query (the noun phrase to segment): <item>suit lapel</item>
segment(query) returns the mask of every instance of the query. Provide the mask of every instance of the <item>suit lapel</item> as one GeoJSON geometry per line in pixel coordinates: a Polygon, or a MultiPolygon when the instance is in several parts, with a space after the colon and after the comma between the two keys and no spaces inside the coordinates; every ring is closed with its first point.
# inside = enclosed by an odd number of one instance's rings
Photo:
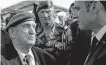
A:
{"type": "Polygon", "coordinates": [[[88,58],[87,62],[88,60],[87,65],[92,65],[94,61],[98,58],[99,58],[103,51],[106,47],[106,32],[100,41],[97,45],[97,47],[93,54],[88,56],[89,60],[88,58]]]}
{"type": "Polygon", "coordinates": [[[91,54],[89,53],[87,61],[86,60],[85,65],[92,65],[95,60],[100,56],[106,46],[106,32],[100,41],[97,45],[97,47],[93,54],[89,55],[91,54]]]}
{"type": "Polygon", "coordinates": [[[92,65],[93,63],[100,55],[102,53],[105,46],[104,44],[103,44],[99,46],[95,51],[91,57],[89,61],[89,64],[87,65],[92,65]]]}
{"type": "Polygon", "coordinates": [[[33,53],[35,60],[35,65],[41,65],[40,61],[36,52],[34,48],[32,46],[32,49],[31,49],[33,53]]]}

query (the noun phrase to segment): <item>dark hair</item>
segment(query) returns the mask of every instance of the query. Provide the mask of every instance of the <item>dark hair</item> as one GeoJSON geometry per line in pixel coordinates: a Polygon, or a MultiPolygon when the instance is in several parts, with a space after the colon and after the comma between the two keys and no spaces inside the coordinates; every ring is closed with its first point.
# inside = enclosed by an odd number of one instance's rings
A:
{"type": "Polygon", "coordinates": [[[73,12],[71,10],[71,9],[74,5],[74,3],[72,3],[69,8],[69,13],[73,12]]]}
{"type": "Polygon", "coordinates": [[[102,3],[103,7],[104,5],[105,11],[106,9],[106,1],[100,1],[100,3],[102,3]]]}
{"type": "Polygon", "coordinates": [[[85,1],[85,4],[87,12],[89,12],[90,5],[94,2],[92,1],[85,1]]]}
{"type": "MultiPolygon", "coordinates": [[[[86,9],[88,13],[89,11],[90,5],[95,1],[85,1],[86,9]]],[[[104,7],[106,11],[106,1],[100,1],[100,2],[104,7]]]]}

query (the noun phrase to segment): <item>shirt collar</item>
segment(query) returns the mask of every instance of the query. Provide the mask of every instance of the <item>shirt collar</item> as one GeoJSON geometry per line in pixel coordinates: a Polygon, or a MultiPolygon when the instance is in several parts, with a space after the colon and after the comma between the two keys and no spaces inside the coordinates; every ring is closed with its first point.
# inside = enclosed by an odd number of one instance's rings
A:
{"type": "MultiPolygon", "coordinates": [[[[20,58],[23,64],[23,60],[27,54],[26,54],[22,52],[14,46],[16,50],[17,51],[20,58]]],[[[34,60],[34,57],[31,49],[30,48],[28,54],[31,55],[31,56],[34,60]]]]}
{"type": "Polygon", "coordinates": [[[101,29],[100,30],[96,35],[97,40],[100,41],[103,36],[106,32],[106,25],[101,29]]]}

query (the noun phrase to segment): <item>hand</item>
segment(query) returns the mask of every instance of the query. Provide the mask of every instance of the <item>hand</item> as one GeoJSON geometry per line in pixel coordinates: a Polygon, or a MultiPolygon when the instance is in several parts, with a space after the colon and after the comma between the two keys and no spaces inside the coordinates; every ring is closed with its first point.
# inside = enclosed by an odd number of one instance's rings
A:
{"type": "Polygon", "coordinates": [[[58,42],[58,44],[55,44],[55,47],[60,50],[65,50],[65,46],[66,48],[65,44],[58,42]]]}
{"type": "Polygon", "coordinates": [[[44,45],[49,47],[52,46],[53,46],[58,43],[57,42],[56,40],[51,40],[49,41],[44,45]]]}

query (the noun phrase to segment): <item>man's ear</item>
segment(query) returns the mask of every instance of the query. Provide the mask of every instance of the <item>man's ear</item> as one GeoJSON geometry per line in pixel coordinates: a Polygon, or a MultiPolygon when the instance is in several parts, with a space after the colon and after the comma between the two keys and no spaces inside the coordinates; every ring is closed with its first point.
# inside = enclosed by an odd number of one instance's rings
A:
{"type": "Polygon", "coordinates": [[[100,2],[96,1],[95,1],[91,4],[91,8],[92,14],[94,14],[100,11],[100,2]]]}
{"type": "Polygon", "coordinates": [[[8,32],[9,30],[9,35],[11,39],[15,39],[16,35],[16,32],[14,28],[13,27],[9,28],[8,32]]]}

